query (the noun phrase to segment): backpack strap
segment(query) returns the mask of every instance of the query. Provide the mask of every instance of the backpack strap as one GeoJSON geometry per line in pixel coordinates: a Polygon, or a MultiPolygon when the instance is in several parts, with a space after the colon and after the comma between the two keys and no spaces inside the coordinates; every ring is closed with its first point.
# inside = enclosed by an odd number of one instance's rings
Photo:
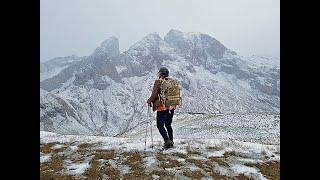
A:
{"type": "Polygon", "coordinates": [[[163,104],[165,104],[164,99],[163,95],[164,97],[163,87],[163,79],[160,78],[160,84],[161,82],[160,89],[160,94],[158,95],[159,99],[159,101],[163,104]]]}

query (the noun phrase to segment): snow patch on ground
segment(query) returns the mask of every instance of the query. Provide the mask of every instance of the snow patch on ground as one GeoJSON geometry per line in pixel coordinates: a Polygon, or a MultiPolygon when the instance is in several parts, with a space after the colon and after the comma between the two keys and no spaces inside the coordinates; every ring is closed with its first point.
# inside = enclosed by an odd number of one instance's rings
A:
{"type": "Polygon", "coordinates": [[[267,180],[262,174],[257,171],[257,169],[243,165],[239,164],[234,164],[236,165],[231,166],[231,168],[235,173],[240,174],[245,174],[245,175],[253,177],[255,179],[263,180],[267,180]]]}
{"type": "MultiPolygon", "coordinates": [[[[214,164],[213,170],[221,174],[230,177],[235,177],[241,174],[256,179],[265,179],[258,168],[249,167],[244,164],[248,164],[263,163],[269,161],[280,161],[280,145],[270,145],[233,140],[217,139],[175,139],[174,148],[160,152],[158,151],[162,145],[162,139],[158,138],[154,139],[154,148],[150,147],[151,143],[151,139],[147,139],[147,148],[144,152],[144,138],[136,137],[129,138],[75,135],[63,135],[44,131],[40,131],[40,143],[43,144],[54,142],[58,143],[52,147],[62,147],[60,143],[70,144],[63,152],[59,152],[67,157],[74,158],[73,153],[80,148],[80,144],[92,144],[86,150],[86,155],[82,155],[81,162],[68,159],[64,160],[65,172],[72,175],[78,175],[82,177],[86,169],[90,167],[90,163],[96,150],[115,150],[116,156],[111,159],[99,159],[100,164],[108,163],[114,168],[119,170],[121,175],[134,171],[131,167],[125,164],[121,164],[123,158],[121,154],[124,152],[132,152],[130,153],[140,152],[144,166],[149,173],[155,170],[159,170],[159,165],[164,164],[169,167],[164,167],[166,171],[175,174],[175,178],[185,178],[183,173],[187,171],[199,171],[204,172],[203,168],[195,163],[190,162],[189,160],[204,162],[211,160],[216,161],[211,157],[219,157],[218,161],[212,163],[214,164]],[[170,161],[173,162],[173,160],[177,161],[183,166],[170,167],[170,161]],[[228,164],[230,166],[220,165],[221,161],[228,164]],[[166,158],[163,160],[159,160],[158,155],[166,158]]],[[[40,162],[46,162],[50,158],[51,154],[47,155],[40,152],[40,162]]],[[[208,173],[205,177],[209,177],[208,173]]]]}
{"type": "Polygon", "coordinates": [[[156,162],[156,159],[155,158],[151,156],[152,157],[145,157],[144,160],[146,162],[146,166],[148,167],[152,165],[152,164],[156,162]]]}
{"type": "Polygon", "coordinates": [[[226,151],[222,150],[221,151],[207,152],[205,152],[205,155],[208,157],[222,157],[225,152],[226,151]]]}
{"type": "Polygon", "coordinates": [[[42,155],[42,153],[40,153],[40,163],[42,163],[50,161],[51,157],[51,155],[50,154],[46,155],[42,155]]]}
{"type": "Polygon", "coordinates": [[[85,162],[83,163],[75,164],[71,164],[67,166],[67,171],[68,169],[69,174],[82,174],[84,173],[86,169],[90,167],[89,162],[85,162]]]}
{"type": "Polygon", "coordinates": [[[78,149],[78,147],[76,146],[70,146],[69,148],[73,151],[77,151],[78,149]]]}
{"type": "Polygon", "coordinates": [[[65,147],[65,145],[61,144],[57,144],[52,147],[50,148],[53,149],[59,149],[63,147],[65,147]]]}
{"type": "MultiPolygon", "coordinates": [[[[190,143],[185,143],[181,144],[180,142],[189,141],[186,139],[178,139],[175,142],[175,148],[163,152],[166,153],[186,153],[187,148],[192,148],[209,155],[207,147],[214,147],[222,150],[212,152],[211,156],[221,156],[225,152],[229,152],[233,151],[241,153],[250,154],[254,156],[263,154],[265,156],[272,157],[279,157],[280,145],[267,145],[256,143],[246,142],[231,140],[212,139],[196,140],[190,140],[189,139],[190,143]]],[[[111,137],[95,136],[73,135],[62,135],[54,133],[44,131],[40,131],[40,142],[43,143],[58,142],[62,143],[79,142],[84,143],[99,144],[99,149],[109,150],[112,149],[126,151],[144,151],[145,146],[144,142],[144,138],[125,138],[111,137]]],[[[147,141],[147,152],[153,152],[158,151],[157,148],[150,148],[151,142],[149,138],[147,141]]],[[[162,146],[162,139],[158,138],[159,139],[154,139],[154,145],[160,147],[162,146]]]]}

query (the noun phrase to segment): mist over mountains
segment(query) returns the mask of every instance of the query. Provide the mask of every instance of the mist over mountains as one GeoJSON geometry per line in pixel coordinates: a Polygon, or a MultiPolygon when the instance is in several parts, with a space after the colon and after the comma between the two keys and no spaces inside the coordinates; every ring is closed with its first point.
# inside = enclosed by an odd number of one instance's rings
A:
{"type": "Polygon", "coordinates": [[[172,77],[178,80],[182,88],[183,103],[176,113],[197,112],[208,113],[217,112],[228,113],[232,112],[245,113],[279,113],[280,101],[280,59],[255,55],[248,58],[241,57],[214,38],[206,34],[183,32],[176,30],[170,30],[163,39],[156,33],[151,33],[131,46],[128,50],[123,52],[119,52],[119,40],[115,37],[111,37],[102,42],[100,46],[96,48],[92,54],[83,57],[71,56],[55,58],[40,65],[40,125],[42,130],[66,134],[78,134],[112,136],[116,136],[128,131],[146,120],[147,107],[146,100],[150,95],[157,71],[162,66],[168,67],[172,77]]]}

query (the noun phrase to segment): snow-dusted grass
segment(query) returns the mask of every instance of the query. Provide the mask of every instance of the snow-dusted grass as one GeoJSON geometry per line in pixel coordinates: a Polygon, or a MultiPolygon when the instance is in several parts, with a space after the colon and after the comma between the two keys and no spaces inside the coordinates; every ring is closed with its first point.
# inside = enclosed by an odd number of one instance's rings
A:
{"type": "Polygon", "coordinates": [[[50,153],[49,155],[45,155],[42,153],[40,153],[40,163],[44,163],[49,161],[51,157],[50,153]]]}
{"type": "Polygon", "coordinates": [[[153,143],[155,147],[151,148],[150,128],[148,131],[147,148],[145,152],[145,123],[120,136],[115,137],[73,135],[64,135],[40,130],[40,147],[41,171],[42,177],[71,178],[106,179],[110,178],[137,179],[155,179],[159,178],[178,179],[226,179],[230,178],[245,179],[279,179],[280,145],[280,134],[279,129],[280,115],[263,113],[257,114],[200,114],[196,115],[186,114],[175,114],[173,122],[175,148],[159,153],[158,149],[162,146],[163,142],[156,127],[155,119],[153,119],[153,143]]]}
{"type": "MultiPolygon", "coordinates": [[[[280,114],[256,113],[251,113],[244,114],[236,113],[234,114],[198,114],[194,115],[186,114],[175,114],[173,120],[172,126],[175,139],[183,139],[200,140],[213,139],[236,140],[248,142],[252,142],[262,144],[267,144],[280,145],[280,114]]],[[[144,124],[129,132],[122,135],[122,137],[135,137],[144,138],[145,134],[145,128],[146,124],[144,124]]],[[[156,127],[156,117],[152,115],[154,135],[154,139],[161,139],[161,138],[156,127]]]]}
{"type": "Polygon", "coordinates": [[[235,173],[247,175],[247,176],[252,177],[257,176],[257,179],[261,179],[265,180],[267,178],[264,178],[259,172],[258,174],[258,170],[254,168],[239,164],[238,164],[231,166],[231,168],[235,173]]]}
{"type": "Polygon", "coordinates": [[[86,163],[73,164],[69,164],[71,165],[67,166],[67,169],[70,174],[80,174],[84,173],[86,169],[90,167],[89,162],[84,162],[86,163]]]}
{"type": "Polygon", "coordinates": [[[42,147],[47,147],[47,149],[42,148],[46,153],[40,152],[42,168],[41,174],[54,176],[61,175],[76,178],[102,179],[110,177],[117,178],[121,177],[125,179],[136,179],[158,177],[189,179],[200,178],[222,178],[222,179],[234,177],[240,178],[263,179],[264,175],[272,174],[272,177],[277,177],[278,169],[276,165],[272,166],[272,172],[268,172],[268,167],[259,164],[270,162],[279,163],[280,159],[280,145],[266,145],[257,143],[245,142],[234,140],[212,139],[176,139],[174,148],[159,153],[157,149],[162,143],[161,139],[154,139],[155,148],[150,147],[150,140],[148,140],[148,146],[146,151],[144,151],[144,139],[137,137],[131,138],[109,137],[70,135],[62,135],[50,132],[40,131],[40,141],[42,147]],[[54,151],[58,148],[64,151],[54,151]]]}

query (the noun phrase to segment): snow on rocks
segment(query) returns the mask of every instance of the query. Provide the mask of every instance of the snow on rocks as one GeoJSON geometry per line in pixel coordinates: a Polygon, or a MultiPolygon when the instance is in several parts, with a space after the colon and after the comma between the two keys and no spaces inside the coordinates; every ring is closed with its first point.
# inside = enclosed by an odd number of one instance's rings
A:
{"type": "Polygon", "coordinates": [[[257,171],[257,169],[243,165],[239,164],[238,164],[231,166],[231,168],[235,173],[240,174],[244,174],[255,179],[266,180],[267,180],[262,174],[257,171]]]}
{"type": "Polygon", "coordinates": [[[89,162],[82,163],[76,164],[74,164],[69,161],[67,161],[68,166],[67,164],[66,168],[67,167],[68,174],[80,174],[84,173],[86,169],[90,167],[89,162]]]}
{"type": "Polygon", "coordinates": [[[46,155],[45,155],[42,153],[40,153],[40,163],[48,162],[50,160],[51,156],[50,154],[46,155]]]}

